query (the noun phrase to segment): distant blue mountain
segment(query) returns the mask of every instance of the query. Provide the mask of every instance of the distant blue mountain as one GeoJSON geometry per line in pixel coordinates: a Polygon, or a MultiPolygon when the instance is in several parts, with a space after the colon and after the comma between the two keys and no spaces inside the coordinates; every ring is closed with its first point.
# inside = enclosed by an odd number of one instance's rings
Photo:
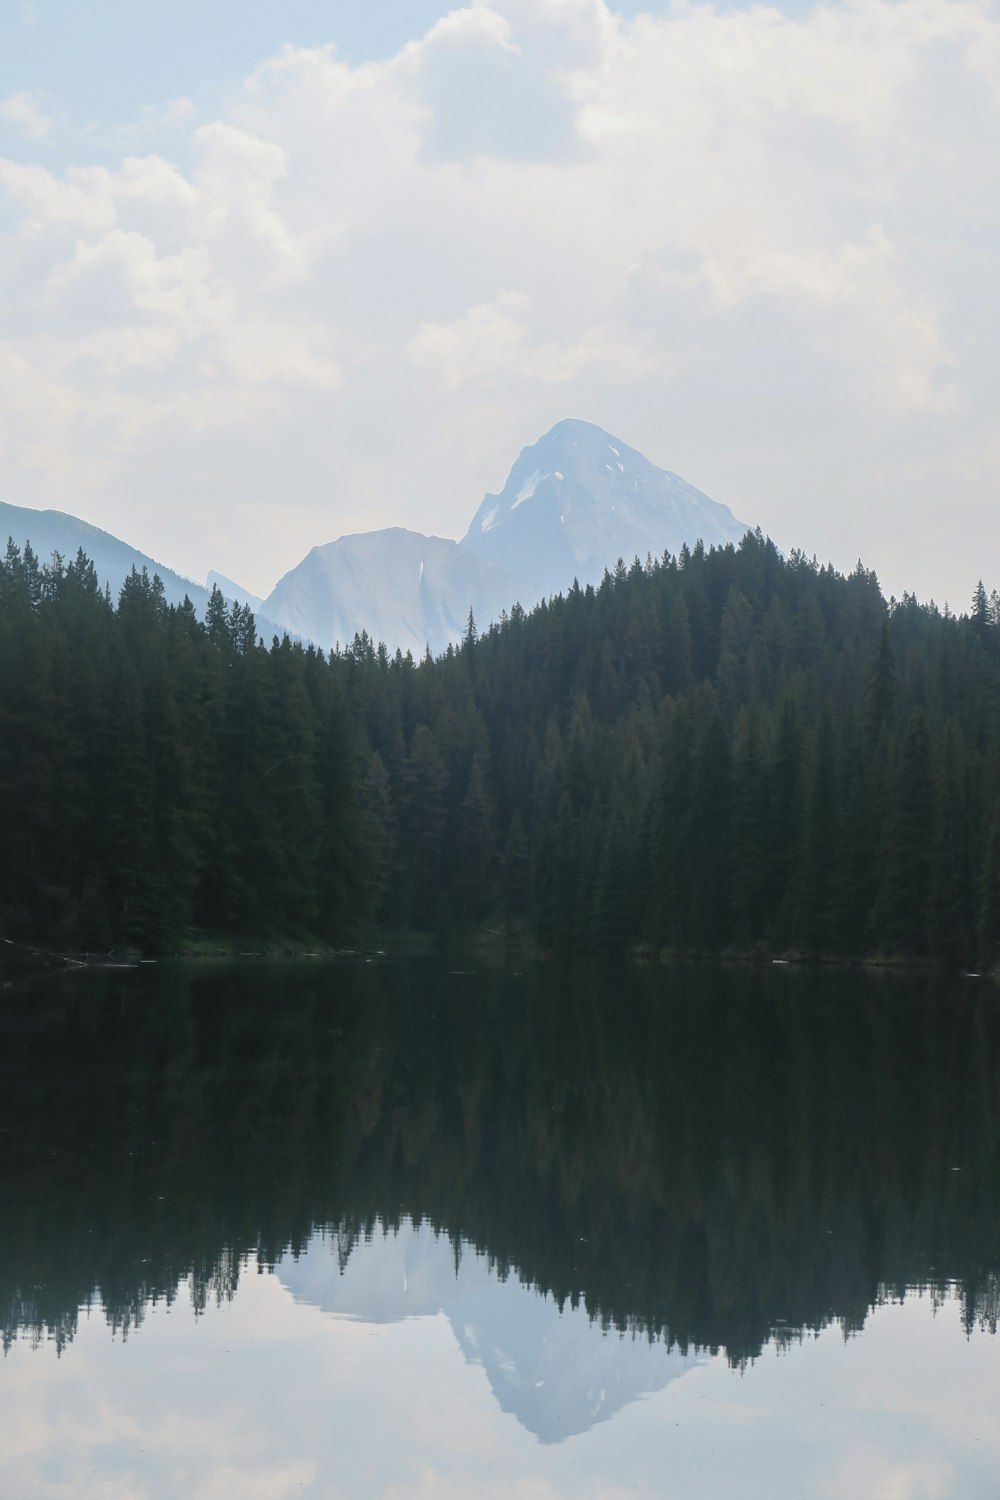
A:
{"type": "Polygon", "coordinates": [[[701,539],[707,546],[738,542],[749,528],[724,505],[714,501],[674,473],[656,467],[641,454],[592,423],[569,419],[559,422],[535,444],[522,450],[500,494],[486,494],[462,542],[463,548],[533,584],[541,596],[563,591],[576,580],[596,584],[620,557],[627,563],[651,553],[654,559],[701,539]]]}
{"type": "MultiPolygon", "coordinates": [[[[528,610],[545,597],[569,589],[575,581],[596,584],[618,561],[680,551],[681,545],[737,543],[748,529],[731,511],[594,424],[566,418],[520,454],[499,494],[485,495],[461,543],[396,527],[345,536],[312,549],[262,601],[219,573],[208,574],[228,599],[250,604],[265,642],[285,631],[324,647],[347,646],[361,633],[420,658],[428,645],[435,656],[463,636],[470,609],[482,630],[517,602],[528,610]]],[[[82,547],[115,597],[133,566],[160,575],[168,601],[179,605],[187,595],[203,618],[210,592],[109,533],[63,512],[33,510],[0,503],[0,547],[9,534],[22,547],[27,540],[44,562],[56,551],[70,561],[82,547]]]]}
{"type": "Polygon", "coordinates": [[[569,589],[575,581],[596,584],[622,557],[627,563],[702,540],[709,546],[738,542],[749,528],[727,509],[676,475],[653,465],[639,453],[592,423],[564,419],[518,457],[500,494],[486,494],[461,544],[396,528],[346,536],[314,549],[282,579],[263,605],[269,615],[324,646],[348,642],[363,629],[376,641],[421,655],[427,643],[435,655],[462,636],[470,606],[481,629],[518,601],[527,610],[544,597],[569,589]]]}
{"type": "Polygon", "coordinates": [[[487,624],[518,599],[530,606],[538,597],[512,575],[462,549],[457,542],[396,527],[348,536],[315,548],[279,582],[263,605],[271,617],[323,646],[348,645],[364,630],[372,640],[421,658],[428,645],[435,656],[463,635],[471,606],[477,623],[487,624]]]}
{"type": "MultiPolygon", "coordinates": [[[[109,585],[112,597],[116,599],[133,566],[140,572],[144,566],[151,576],[156,573],[162,580],[167,601],[178,606],[188,597],[202,619],[210,596],[210,589],[183,576],[104,530],[63,512],[52,510],[39,511],[0,502],[0,549],[10,537],[21,549],[28,541],[41,562],[50,562],[53,553],[58,552],[66,562],[73,561],[81,548],[93,563],[102,586],[109,585]]],[[[257,618],[257,631],[267,642],[274,633],[281,634],[284,628],[261,616],[257,618]]],[[[256,601],[246,592],[233,586],[221,589],[231,601],[235,596],[242,603],[250,602],[253,609],[256,601]]]]}

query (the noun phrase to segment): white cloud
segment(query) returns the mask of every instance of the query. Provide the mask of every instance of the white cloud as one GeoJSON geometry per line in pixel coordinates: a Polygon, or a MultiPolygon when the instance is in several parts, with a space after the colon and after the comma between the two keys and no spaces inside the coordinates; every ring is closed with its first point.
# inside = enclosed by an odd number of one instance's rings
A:
{"type": "Polygon", "coordinates": [[[195,102],[185,94],[168,102],[166,106],[148,104],[142,108],[137,118],[108,127],[89,126],[85,136],[94,146],[112,153],[116,151],[138,153],[148,148],[151,142],[162,144],[167,141],[177,142],[193,129],[199,118],[199,109],[195,102]]]}
{"type": "Polygon", "coordinates": [[[44,141],[50,136],[56,124],[55,117],[44,112],[36,96],[29,92],[24,91],[9,96],[0,102],[0,121],[7,121],[19,128],[22,132],[33,140],[44,141]]]}
{"type": "Polygon", "coordinates": [[[453,390],[469,380],[510,375],[524,366],[525,322],[530,312],[530,300],[524,294],[501,292],[494,301],[470,308],[460,317],[446,324],[424,323],[407,347],[415,367],[437,373],[448,389],[453,390]]]}
{"type": "Polygon", "coordinates": [[[948,524],[980,539],[997,503],[988,468],[1000,335],[994,280],[1000,237],[992,207],[1000,195],[1000,22],[992,5],[964,0],[854,0],[789,14],[761,6],[721,9],[682,1],[626,24],[598,0],[482,0],[454,11],[388,61],[353,68],[332,47],[288,48],[256,69],[224,117],[207,121],[188,97],[142,118],[143,143],[112,165],[73,166],[61,174],[30,162],[0,161],[9,232],[0,243],[0,296],[12,310],[8,349],[53,400],[44,466],[30,470],[23,443],[0,458],[0,484],[115,524],[154,463],[169,492],[199,496],[205,524],[176,538],[159,510],[149,526],[167,561],[199,573],[214,564],[263,590],[310,545],[350,525],[398,521],[454,534],[523,445],[563,414],[590,415],[786,540],[852,562],[860,550],[894,584],[964,599],[958,568],[981,570],[978,539],[945,577],[934,575],[942,485],[952,487],[948,524]],[[229,493],[254,524],[233,528],[229,493]],[[294,491],[294,509],[275,513],[274,496],[294,491]]]}
{"type": "Polygon", "coordinates": [[[532,307],[530,299],[523,294],[501,291],[491,303],[476,305],[448,324],[424,323],[408,344],[408,355],[416,368],[435,374],[449,392],[471,383],[497,384],[505,380],[552,385],[567,385],[586,368],[598,366],[606,377],[633,381],[653,373],[659,360],[637,337],[627,338],[610,326],[599,325],[586,331],[578,341],[570,345],[531,342],[532,307]]]}
{"type": "Polygon", "coordinates": [[[16,163],[0,158],[0,190],[5,191],[13,206],[22,210],[21,229],[30,233],[52,227],[100,230],[115,221],[115,211],[111,195],[111,176],[104,168],[70,168],[62,179],[38,165],[16,163]]]}
{"type": "Polygon", "coordinates": [[[169,103],[156,117],[158,124],[168,129],[181,128],[191,125],[198,117],[198,107],[188,96],[180,96],[169,103]]]}

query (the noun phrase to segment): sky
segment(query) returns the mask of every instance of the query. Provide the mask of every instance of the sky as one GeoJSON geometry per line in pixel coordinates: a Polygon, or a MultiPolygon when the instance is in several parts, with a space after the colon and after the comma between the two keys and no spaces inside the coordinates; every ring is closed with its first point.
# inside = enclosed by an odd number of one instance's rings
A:
{"type": "Polygon", "coordinates": [[[790,547],[849,570],[860,556],[890,591],[965,609],[978,577],[1000,589],[1000,292],[1000,7],[991,0],[853,0],[823,4],[483,0],[449,11],[436,1],[177,0],[165,7],[120,0],[0,0],[0,500],[72,511],[200,581],[213,567],[262,595],[315,544],[388,524],[461,537],[485,491],[499,491],[519,451],[564,416],[593,420],[790,547]]]}
{"type": "Polygon", "coordinates": [[[172,1305],[147,1308],[141,1326],[114,1340],[98,1307],[80,1319],[75,1338],[59,1356],[53,1342],[18,1342],[0,1362],[5,1419],[0,1426],[0,1469],[6,1494],[56,1500],[159,1500],[180,1495],[196,1500],[468,1500],[710,1500],[737,1494],[745,1500],[801,1495],[833,1500],[995,1500],[1000,1447],[996,1418],[1000,1384],[995,1339],[981,1329],[966,1337],[956,1297],[937,1309],[929,1296],[912,1296],[871,1313],[863,1335],[847,1338],[836,1325],[779,1353],[773,1344],[744,1371],[731,1370],[721,1353],[565,1441],[540,1443],[499,1402],[482,1367],[467,1362],[445,1315],[410,1317],[386,1323],[332,1316],[293,1300],[277,1274],[256,1275],[252,1266],[233,1298],[195,1318],[185,1286],[172,1305]]]}

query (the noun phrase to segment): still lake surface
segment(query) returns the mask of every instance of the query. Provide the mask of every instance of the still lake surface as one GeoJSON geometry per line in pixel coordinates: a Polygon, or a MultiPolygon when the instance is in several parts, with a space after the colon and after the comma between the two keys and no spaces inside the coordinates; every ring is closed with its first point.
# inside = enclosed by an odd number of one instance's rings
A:
{"type": "Polygon", "coordinates": [[[994,1499],[1000,1488],[1000,992],[981,981],[705,967],[630,971],[500,970],[470,961],[170,966],[51,979],[0,991],[0,1495],[20,1497],[446,1497],[716,1497],[720,1495],[994,1499]]]}

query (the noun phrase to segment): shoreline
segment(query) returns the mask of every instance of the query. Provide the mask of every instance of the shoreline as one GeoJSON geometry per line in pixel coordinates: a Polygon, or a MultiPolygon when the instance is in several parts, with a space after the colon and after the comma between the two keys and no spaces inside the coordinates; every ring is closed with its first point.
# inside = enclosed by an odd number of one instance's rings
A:
{"type": "Polygon", "coordinates": [[[58,949],[7,939],[0,940],[0,979],[1,983],[84,970],[135,969],[176,962],[257,962],[297,964],[351,960],[399,962],[445,954],[452,948],[496,961],[515,959],[547,965],[560,958],[591,963],[668,968],[676,964],[718,964],[757,968],[852,969],[868,972],[918,973],[1000,982],[1000,964],[989,970],[945,967],[931,959],[881,954],[851,957],[828,953],[806,954],[792,950],[709,951],[672,949],[649,942],[634,942],[616,956],[597,957],[574,952],[562,955],[539,947],[524,932],[507,934],[489,927],[468,932],[443,934],[394,930],[367,933],[351,946],[337,946],[311,938],[230,939],[218,934],[199,933],[160,953],[148,954],[133,947],[96,952],[58,949]]]}

